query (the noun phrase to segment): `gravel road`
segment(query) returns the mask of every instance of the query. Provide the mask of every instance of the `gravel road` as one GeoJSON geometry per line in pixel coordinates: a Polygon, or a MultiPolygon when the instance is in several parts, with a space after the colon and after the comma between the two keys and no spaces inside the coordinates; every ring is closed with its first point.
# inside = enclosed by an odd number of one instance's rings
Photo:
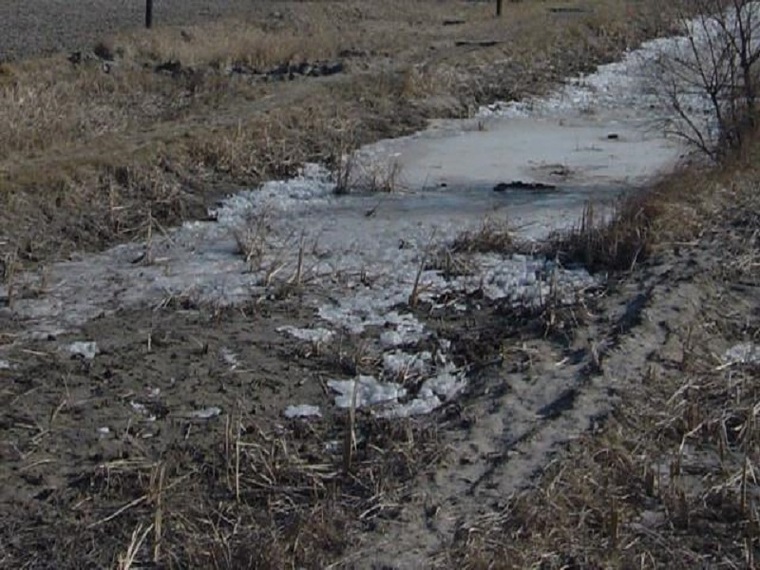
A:
{"type": "MultiPolygon", "coordinates": [[[[0,61],[4,61],[61,51],[74,50],[89,46],[92,42],[114,31],[144,25],[145,0],[0,0],[0,61]]],[[[254,0],[154,0],[154,23],[158,25],[184,25],[225,16],[239,15],[261,10],[261,5],[268,1],[254,0]]]]}

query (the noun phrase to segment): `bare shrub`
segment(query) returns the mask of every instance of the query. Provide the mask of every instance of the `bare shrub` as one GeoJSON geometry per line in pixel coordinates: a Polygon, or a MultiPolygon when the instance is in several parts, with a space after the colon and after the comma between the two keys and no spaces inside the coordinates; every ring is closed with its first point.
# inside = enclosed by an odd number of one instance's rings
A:
{"type": "Polygon", "coordinates": [[[666,130],[684,139],[714,160],[721,160],[730,152],[740,148],[746,136],[757,125],[758,63],[760,59],[760,5],[749,0],[684,0],[678,6],[677,17],[684,35],[675,42],[669,42],[659,55],[653,69],[653,89],[665,106],[667,113],[665,124],[666,130]]]}

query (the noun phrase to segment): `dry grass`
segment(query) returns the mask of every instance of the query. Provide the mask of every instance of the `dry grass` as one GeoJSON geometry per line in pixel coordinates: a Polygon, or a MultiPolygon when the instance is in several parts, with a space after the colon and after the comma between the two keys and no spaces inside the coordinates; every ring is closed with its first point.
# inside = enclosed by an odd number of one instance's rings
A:
{"type": "Polygon", "coordinates": [[[592,271],[628,272],[662,249],[690,242],[701,235],[716,211],[725,206],[727,196],[723,189],[733,175],[729,168],[706,176],[706,169],[697,165],[682,167],[654,183],[652,187],[630,193],[611,207],[589,203],[577,224],[569,230],[554,232],[542,247],[544,253],[567,264],[580,264],[592,271]]]}
{"type": "Polygon", "coordinates": [[[223,71],[233,65],[246,66],[262,71],[283,63],[330,59],[337,56],[344,39],[334,33],[325,13],[320,13],[297,29],[269,30],[260,23],[247,21],[228,21],[176,29],[130,32],[112,40],[108,51],[127,60],[160,62],[177,61],[190,68],[210,68],[223,71]]]}
{"type": "Polygon", "coordinates": [[[593,204],[587,205],[578,224],[569,230],[553,234],[546,245],[547,252],[557,257],[566,264],[580,263],[591,271],[607,270],[618,271],[630,271],[640,262],[644,261],[651,253],[656,239],[653,226],[657,211],[652,200],[645,197],[638,196],[624,200],[610,215],[598,214],[593,204]]]}
{"type": "Polygon", "coordinates": [[[452,253],[484,253],[495,252],[505,254],[516,251],[518,247],[514,229],[507,221],[497,221],[487,218],[477,230],[466,230],[456,237],[452,243],[450,249],[452,253]]]}
{"type": "Polygon", "coordinates": [[[328,423],[294,422],[275,430],[258,425],[252,418],[237,416],[218,424],[219,446],[214,451],[180,442],[156,462],[146,458],[109,462],[92,473],[82,473],[79,482],[63,492],[59,499],[77,506],[58,521],[55,540],[44,539],[32,528],[4,529],[15,537],[4,546],[6,561],[66,569],[87,566],[133,568],[155,565],[161,567],[234,568],[323,568],[344,558],[361,530],[381,526],[395,517],[408,485],[421,473],[433,468],[443,453],[435,429],[413,421],[381,421],[357,414],[352,464],[346,472],[340,447],[330,453],[325,447],[331,440],[342,441],[344,430],[350,429],[339,417],[328,423]]]}

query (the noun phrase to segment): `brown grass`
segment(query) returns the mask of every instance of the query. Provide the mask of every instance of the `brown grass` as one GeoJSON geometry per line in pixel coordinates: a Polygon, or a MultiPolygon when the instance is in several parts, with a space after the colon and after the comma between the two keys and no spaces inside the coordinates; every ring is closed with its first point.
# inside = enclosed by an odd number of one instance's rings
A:
{"type": "Polygon", "coordinates": [[[577,224],[569,230],[554,232],[542,247],[544,253],[567,264],[580,264],[592,271],[628,272],[662,249],[687,243],[700,236],[716,211],[725,206],[727,195],[720,189],[733,174],[728,170],[708,174],[707,169],[697,164],[681,167],[657,181],[649,188],[631,192],[611,207],[589,203],[577,224]]]}
{"type": "Polygon", "coordinates": [[[505,221],[495,221],[487,218],[478,229],[465,231],[458,235],[452,243],[450,248],[452,253],[482,253],[495,252],[506,254],[517,250],[518,246],[513,228],[505,221]]]}
{"type": "Polygon", "coordinates": [[[4,564],[63,568],[98,567],[130,567],[257,568],[323,568],[344,558],[361,529],[379,526],[395,519],[406,487],[420,474],[434,468],[443,453],[434,429],[419,422],[375,420],[357,413],[353,457],[350,470],[344,471],[341,450],[325,451],[327,441],[341,441],[348,427],[339,419],[323,423],[292,422],[275,430],[258,425],[251,417],[231,416],[218,425],[218,449],[211,450],[180,442],[155,462],[146,457],[107,463],[91,473],[83,473],[79,481],[61,493],[57,499],[75,507],[60,515],[54,537],[40,535],[33,527],[4,528],[4,564]]]}

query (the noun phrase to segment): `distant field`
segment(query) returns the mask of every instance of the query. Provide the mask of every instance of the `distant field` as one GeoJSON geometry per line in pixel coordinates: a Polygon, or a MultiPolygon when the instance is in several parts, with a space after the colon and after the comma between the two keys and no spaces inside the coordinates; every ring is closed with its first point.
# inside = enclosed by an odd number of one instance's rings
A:
{"type": "MultiPolygon", "coordinates": [[[[0,4],[0,61],[50,53],[63,50],[74,50],[85,47],[102,36],[120,30],[142,26],[144,19],[145,0],[3,0],[0,4]]],[[[211,20],[219,17],[263,11],[270,2],[257,0],[155,0],[154,5],[154,20],[157,25],[182,25],[211,20]]]]}

